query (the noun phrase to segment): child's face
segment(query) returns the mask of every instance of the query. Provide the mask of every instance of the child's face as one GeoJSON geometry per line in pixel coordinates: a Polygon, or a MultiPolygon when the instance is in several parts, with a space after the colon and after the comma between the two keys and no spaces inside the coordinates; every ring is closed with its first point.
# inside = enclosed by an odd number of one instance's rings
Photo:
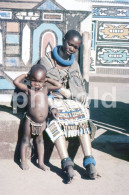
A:
{"type": "Polygon", "coordinates": [[[82,41],[78,38],[80,37],[74,36],[69,39],[64,39],[63,42],[63,50],[66,54],[70,56],[72,54],[76,53],[80,46],[81,42],[82,41]]]}
{"type": "Polygon", "coordinates": [[[45,81],[46,76],[45,72],[41,71],[37,71],[31,75],[30,76],[30,83],[31,87],[35,89],[35,91],[36,91],[40,90],[43,86],[45,81]]]}

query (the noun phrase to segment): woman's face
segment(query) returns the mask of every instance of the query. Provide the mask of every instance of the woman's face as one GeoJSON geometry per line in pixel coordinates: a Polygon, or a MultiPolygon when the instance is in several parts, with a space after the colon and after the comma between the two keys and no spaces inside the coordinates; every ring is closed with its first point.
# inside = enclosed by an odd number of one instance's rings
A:
{"type": "Polygon", "coordinates": [[[76,52],[79,48],[81,43],[81,39],[80,41],[79,37],[75,36],[69,39],[63,39],[63,51],[66,55],[70,56],[72,54],[76,53],[76,52]]]}

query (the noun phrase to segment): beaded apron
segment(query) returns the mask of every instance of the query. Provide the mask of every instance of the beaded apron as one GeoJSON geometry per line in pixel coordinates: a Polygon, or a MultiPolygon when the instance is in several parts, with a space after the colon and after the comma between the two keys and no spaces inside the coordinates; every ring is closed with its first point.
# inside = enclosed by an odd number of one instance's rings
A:
{"type": "Polygon", "coordinates": [[[53,142],[59,137],[64,134],[66,138],[67,137],[72,137],[79,136],[86,133],[90,133],[89,125],[88,124],[89,116],[88,109],[83,106],[80,102],[73,100],[68,100],[55,99],[55,102],[54,102],[57,107],[58,111],[58,120],[54,120],[48,121],[48,125],[46,129],[46,131],[50,137],[53,142]]]}

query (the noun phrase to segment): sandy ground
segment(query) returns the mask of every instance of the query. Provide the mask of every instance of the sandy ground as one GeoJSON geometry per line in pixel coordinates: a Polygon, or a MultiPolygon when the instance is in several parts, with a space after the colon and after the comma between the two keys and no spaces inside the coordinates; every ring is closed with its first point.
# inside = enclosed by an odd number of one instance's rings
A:
{"type": "Polygon", "coordinates": [[[93,149],[93,153],[96,159],[97,163],[97,168],[101,176],[95,180],[89,180],[85,178],[84,171],[82,167],[82,159],[76,159],[75,164],[76,179],[70,184],[66,184],[64,180],[63,181],[64,176],[61,171],[60,166],[60,160],[51,160],[49,166],[52,170],[45,172],[39,169],[33,164],[29,162],[30,169],[27,171],[22,171],[18,165],[14,161],[8,160],[0,160],[0,195],[22,195],[20,194],[29,195],[27,194],[35,195],[49,194],[60,195],[71,195],[77,194],[86,195],[84,194],[92,195],[96,194],[97,195],[114,195],[112,194],[119,195],[127,195],[129,191],[129,173],[128,169],[129,165],[129,162],[120,159],[112,156],[103,152],[93,149]]]}
{"type": "Polygon", "coordinates": [[[49,166],[51,170],[47,172],[45,172],[39,169],[33,164],[29,161],[30,169],[27,171],[22,171],[18,165],[12,160],[0,160],[0,195],[29,195],[27,194],[35,195],[77,195],[125,195],[129,194],[129,122],[129,84],[124,84],[115,83],[117,84],[101,83],[90,83],[90,97],[92,101],[90,106],[91,110],[91,117],[98,127],[98,134],[93,144],[93,155],[97,162],[97,169],[101,177],[95,180],[90,180],[86,179],[84,174],[84,170],[82,166],[82,158],[75,158],[75,165],[76,179],[70,184],[65,184],[65,178],[61,171],[60,160],[58,159],[51,159],[49,166]],[[108,102],[112,101],[116,103],[116,107],[107,109],[102,104],[102,99],[104,102],[108,101],[108,102]],[[98,108],[94,108],[94,100],[98,98],[98,108]],[[106,92],[105,97],[103,94],[106,92]]]}

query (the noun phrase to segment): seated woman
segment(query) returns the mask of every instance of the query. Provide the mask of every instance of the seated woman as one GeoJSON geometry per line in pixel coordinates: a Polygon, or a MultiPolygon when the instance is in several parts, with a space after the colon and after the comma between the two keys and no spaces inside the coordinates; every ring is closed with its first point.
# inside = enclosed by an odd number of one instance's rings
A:
{"type": "Polygon", "coordinates": [[[66,173],[68,177],[68,183],[74,178],[74,169],[73,171],[74,164],[69,156],[67,151],[65,137],[71,137],[78,136],[81,144],[82,148],[84,154],[83,165],[86,169],[86,172],[91,179],[95,179],[97,175],[97,172],[95,167],[96,163],[92,155],[91,140],[90,136],[91,132],[89,126],[89,114],[88,110],[86,106],[87,97],[85,87],[80,71],[79,66],[77,62],[74,58],[74,53],[76,53],[80,46],[82,40],[81,36],[78,32],[74,30],[69,30],[65,35],[63,39],[63,45],[55,47],[52,52],[47,53],[47,55],[40,59],[39,63],[46,67],[47,71],[47,77],[59,81],[62,85],[64,87],[54,93],[53,91],[49,97],[49,104],[51,104],[50,109],[54,117],[54,119],[49,120],[48,125],[46,131],[51,139],[54,143],[58,151],[61,161],[62,168],[66,173]],[[57,109],[58,111],[58,117],[57,114],[57,109]]]}

